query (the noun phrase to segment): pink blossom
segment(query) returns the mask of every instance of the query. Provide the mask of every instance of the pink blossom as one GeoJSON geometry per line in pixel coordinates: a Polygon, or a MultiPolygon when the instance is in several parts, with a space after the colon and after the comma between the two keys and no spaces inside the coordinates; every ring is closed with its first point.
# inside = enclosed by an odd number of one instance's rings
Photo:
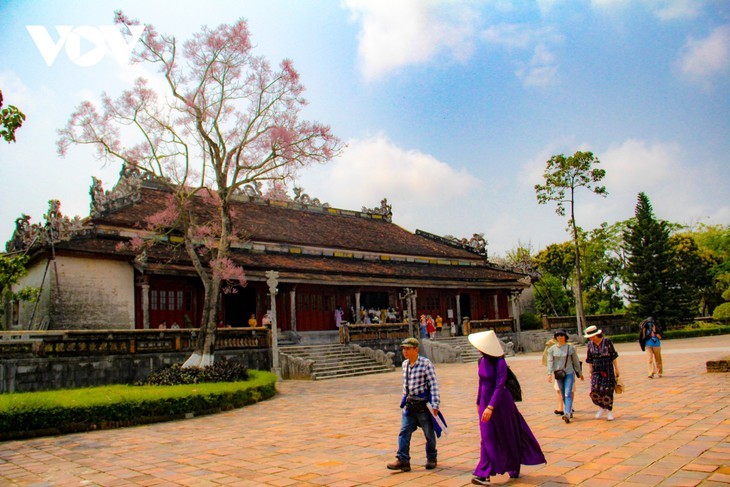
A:
{"type": "Polygon", "coordinates": [[[213,277],[222,280],[220,281],[235,282],[242,286],[246,285],[245,273],[242,267],[236,265],[228,258],[218,258],[210,261],[209,264],[213,273],[213,277]]]}

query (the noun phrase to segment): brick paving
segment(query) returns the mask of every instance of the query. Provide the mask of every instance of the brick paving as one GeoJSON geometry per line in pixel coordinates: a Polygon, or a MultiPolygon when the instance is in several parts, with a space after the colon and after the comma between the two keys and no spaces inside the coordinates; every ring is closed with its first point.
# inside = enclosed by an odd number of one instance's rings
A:
{"type": "MultiPolygon", "coordinates": [[[[278,385],[279,394],[273,399],[238,410],[186,420],[129,428],[0,443],[0,485],[47,486],[256,486],[455,486],[470,485],[471,473],[478,459],[479,439],[475,405],[476,364],[437,364],[444,412],[451,428],[450,435],[439,440],[439,466],[435,470],[425,471],[424,441],[420,430],[414,434],[411,449],[413,471],[405,473],[388,471],[384,465],[394,458],[400,419],[401,372],[326,381],[286,381],[278,385]]],[[[559,486],[571,485],[598,486],[728,486],[730,482],[730,374],[706,372],[706,361],[730,355],[730,336],[664,341],[665,377],[647,380],[645,362],[637,343],[617,344],[621,371],[628,391],[616,396],[615,421],[596,420],[588,395],[588,382],[578,382],[575,420],[567,426],[552,412],[557,399],[540,363],[541,353],[508,358],[508,362],[521,380],[525,401],[518,405],[542,446],[548,461],[546,465],[523,467],[521,478],[493,477],[492,484],[559,486]]]]}

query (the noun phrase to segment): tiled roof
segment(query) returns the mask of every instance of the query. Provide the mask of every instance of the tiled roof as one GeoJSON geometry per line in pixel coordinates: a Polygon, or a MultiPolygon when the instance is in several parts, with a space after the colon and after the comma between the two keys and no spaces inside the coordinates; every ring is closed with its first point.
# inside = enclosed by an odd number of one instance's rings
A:
{"type": "MultiPolygon", "coordinates": [[[[486,263],[483,256],[408,231],[386,220],[357,212],[345,212],[324,208],[286,207],[261,200],[237,202],[234,208],[234,228],[251,243],[245,248],[235,250],[231,257],[251,275],[261,275],[265,270],[275,269],[293,278],[298,275],[302,281],[315,279],[336,282],[394,282],[400,280],[428,283],[487,285],[523,286],[517,282],[525,275],[501,269],[486,263]],[[278,244],[279,252],[259,251],[256,245],[278,244]],[[310,249],[328,249],[314,256],[310,249]]],[[[133,260],[136,254],[128,250],[119,249],[117,245],[125,240],[119,236],[119,232],[144,230],[147,218],[164,208],[170,193],[143,186],[141,201],[91,219],[92,228],[85,235],[58,242],[56,251],[133,260]]],[[[192,272],[192,266],[182,246],[156,245],[147,251],[147,263],[161,271],[192,272]]],[[[215,218],[211,208],[206,208],[199,200],[193,210],[200,219],[215,218]]]]}
{"type": "MultiPolygon", "coordinates": [[[[244,237],[254,242],[264,242],[347,250],[441,258],[483,260],[482,256],[417,235],[383,219],[338,213],[321,207],[306,209],[287,208],[268,203],[264,202],[237,202],[233,209],[234,230],[244,237]]],[[[120,227],[141,228],[148,217],[164,208],[169,194],[161,190],[142,187],[142,202],[113,212],[106,216],[94,218],[95,222],[120,227]]],[[[202,219],[215,217],[210,208],[206,208],[199,204],[195,206],[195,211],[202,219]]]]}
{"type": "MultiPolygon", "coordinates": [[[[289,276],[298,276],[338,282],[365,280],[373,282],[408,279],[432,284],[460,282],[485,285],[484,283],[514,285],[523,275],[485,265],[472,266],[454,265],[444,265],[410,262],[315,256],[287,253],[257,253],[246,251],[236,251],[232,256],[235,262],[243,267],[248,274],[262,275],[265,271],[273,269],[289,276]]],[[[137,255],[129,250],[118,250],[116,247],[120,240],[89,236],[61,242],[56,246],[57,253],[61,254],[69,252],[86,255],[111,256],[118,258],[132,260],[137,255]]],[[[181,247],[175,249],[165,245],[157,245],[148,250],[147,261],[158,269],[162,269],[173,266],[178,270],[188,270],[192,273],[192,267],[188,257],[181,247]]]]}

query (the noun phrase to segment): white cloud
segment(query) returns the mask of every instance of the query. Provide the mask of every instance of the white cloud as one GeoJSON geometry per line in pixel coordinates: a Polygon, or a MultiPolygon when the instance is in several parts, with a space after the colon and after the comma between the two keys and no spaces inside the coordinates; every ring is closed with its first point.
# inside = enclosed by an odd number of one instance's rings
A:
{"type": "Polygon", "coordinates": [[[645,3],[660,20],[667,21],[688,18],[692,18],[698,15],[703,6],[704,2],[700,0],[645,0],[645,3]]]}
{"type": "Polygon", "coordinates": [[[350,10],[352,19],[361,24],[358,53],[360,60],[362,73],[367,80],[377,79],[400,67],[428,62],[444,51],[449,51],[456,60],[464,61],[471,56],[478,17],[470,5],[458,2],[431,0],[345,0],[346,7],[350,10]]]}
{"type": "Polygon", "coordinates": [[[531,51],[533,56],[527,61],[517,61],[516,75],[526,87],[545,86],[552,84],[557,80],[558,72],[558,63],[555,55],[548,46],[561,42],[563,37],[550,27],[534,28],[525,24],[502,24],[492,26],[482,31],[481,37],[486,43],[501,46],[509,50],[531,51]]]}
{"type": "Polygon", "coordinates": [[[467,171],[456,169],[428,154],[415,150],[408,150],[398,147],[384,135],[380,134],[364,139],[351,140],[341,157],[325,165],[308,168],[298,179],[299,186],[309,195],[338,208],[359,210],[363,207],[379,207],[382,199],[386,198],[393,207],[393,222],[412,231],[420,229],[440,234],[450,234],[460,237],[470,236],[478,230],[471,230],[474,220],[460,212],[469,212],[463,202],[469,201],[483,184],[467,171]],[[469,226],[470,230],[459,230],[462,218],[469,226]]]}
{"type": "Polygon", "coordinates": [[[641,0],[637,2],[633,0],[591,0],[591,4],[596,8],[611,11],[627,8],[636,3],[642,4],[653,14],[662,21],[668,21],[696,17],[700,11],[704,6],[705,0],[641,0]]]}
{"type": "Polygon", "coordinates": [[[545,45],[540,44],[535,47],[534,53],[531,59],[517,70],[517,75],[522,81],[524,86],[549,86],[557,81],[557,77],[558,68],[555,56],[545,45]]]}
{"type": "Polygon", "coordinates": [[[648,195],[658,217],[678,223],[689,223],[706,218],[717,223],[724,222],[718,219],[730,212],[730,206],[727,202],[725,183],[722,178],[707,179],[708,171],[706,167],[701,170],[693,164],[692,157],[683,147],[673,142],[650,142],[634,139],[630,139],[603,152],[601,160],[606,171],[605,184],[610,194],[604,210],[595,209],[600,217],[613,215],[612,219],[604,218],[608,222],[625,219],[632,216],[638,193],[643,192],[648,195]]]}
{"type": "Polygon", "coordinates": [[[727,72],[730,67],[730,25],[726,24],[715,29],[705,39],[695,39],[691,38],[686,42],[678,61],[678,65],[681,71],[691,79],[698,81],[706,81],[711,77],[720,73],[727,72]]]}

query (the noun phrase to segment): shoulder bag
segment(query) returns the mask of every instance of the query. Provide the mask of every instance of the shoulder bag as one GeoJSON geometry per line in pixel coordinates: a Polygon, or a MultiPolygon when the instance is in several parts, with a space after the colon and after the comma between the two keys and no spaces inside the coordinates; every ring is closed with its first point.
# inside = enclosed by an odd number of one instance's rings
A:
{"type": "Polygon", "coordinates": [[[509,366],[507,366],[507,375],[505,384],[505,388],[510,392],[515,402],[519,402],[522,401],[522,396],[521,387],[519,382],[516,376],[509,366]]]}

